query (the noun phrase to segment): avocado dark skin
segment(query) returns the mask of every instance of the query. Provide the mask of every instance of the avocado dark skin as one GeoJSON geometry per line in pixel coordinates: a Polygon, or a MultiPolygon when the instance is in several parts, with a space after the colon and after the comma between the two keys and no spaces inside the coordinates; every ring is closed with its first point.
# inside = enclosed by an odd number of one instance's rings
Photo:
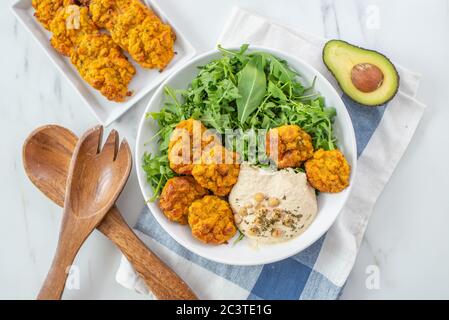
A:
{"type": "Polygon", "coordinates": [[[343,92],[356,102],[363,105],[374,107],[384,105],[394,98],[398,90],[400,81],[399,75],[393,63],[384,55],[374,50],[367,49],[353,45],[345,41],[339,40],[330,40],[325,45],[323,49],[322,59],[326,66],[335,78],[343,92]]]}

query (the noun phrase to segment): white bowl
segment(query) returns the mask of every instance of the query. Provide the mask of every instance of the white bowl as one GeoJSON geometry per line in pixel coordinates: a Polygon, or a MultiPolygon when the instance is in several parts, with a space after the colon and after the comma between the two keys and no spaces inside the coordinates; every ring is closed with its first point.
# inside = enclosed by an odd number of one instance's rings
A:
{"type": "MultiPolygon", "coordinates": [[[[339,147],[345,155],[352,169],[350,186],[342,192],[334,194],[321,193],[318,197],[318,213],[315,220],[305,232],[298,237],[286,242],[254,248],[245,238],[233,246],[234,239],[229,240],[229,244],[217,246],[204,244],[194,238],[188,226],[184,226],[170,221],[164,216],[156,203],[148,202],[148,206],[155,218],[168,234],[180,244],[189,250],[207,259],[231,265],[257,265],[275,262],[289,257],[303,250],[315,242],[329,229],[342,209],[350,193],[356,167],[356,144],[354,130],[348,113],[339,95],[330,83],[317,71],[307,63],[282,52],[266,48],[251,46],[249,50],[261,50],[266,51],[286,60],[292,68],[296,69],[302,76],[302,80],[310,83],[316,75],[315,89],[325,97],[326,105],[335,107],[337,111],[334,127],[339,147]]],[[[188,63],[168,77],[157,90],[146,108],[146,112],[160,110],[164,98],[162,89],[166,86],[178,89],[185,89],[198,73],[197,67],[206,64],[222,55],[215,49],[199,56],[188,63]]],[[[136,164],[139,182],[144,198],[149,199],[152,195],[152,191],[146,180],[145,172],[142,168],[142,158],[145,152],[155,152],[157,142],[144,145],[157,131],[155,123],[148,119],[144,116],[141,121],[138,133],[136,151],[136,164]]]]}

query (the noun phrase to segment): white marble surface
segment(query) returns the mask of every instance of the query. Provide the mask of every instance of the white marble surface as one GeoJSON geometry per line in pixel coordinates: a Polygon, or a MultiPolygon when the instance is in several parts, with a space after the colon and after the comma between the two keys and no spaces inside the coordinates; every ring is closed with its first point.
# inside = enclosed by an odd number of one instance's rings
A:
{"type": "MultiPolygon", "coordinates": [[[[449,198],[447,194],[449,187],[449,133],[447,123],[449,116],[449,0],[365,0],[278,1],[264,0],[226,1],[190,0],[157,0],[162,8],[184,31],[199,52],[212,48],[231,9],[235,4],[295,28],[328,37],[337,37],[384,52],[395,61],[423,75],[418,99],[429,106],[412,142],[376,206],[358,257],[343,294],[344,299],[387,298],[449,298],[449,198]],[[380,285],[378,289],[368,289],[365,284],[369,265],[378,265],[380,272],[380,285]],[[379,24],[372,19],[379,13],[379,24]]],[[[55,123],[66,126],[78,134],[95,124],[95,120],[69,85],[63,79],[42,51],[15,19],[8,8],[14,0],[3,0],[0,4],[0,33],[1,37],[0,82],[0,133],[2,137],[1,158],[0,201],[2,205],[0,231],[0,299],[23,299],[34,298],[46,274],[56,244],[61,211],[34,188],[25,175],[21,160],[21,146],[27,135],[36,127],[44,124],[55,123]]],[[[113,245],[96,231],[88,240],[75,261],[81,271],[81,286],[79,290],[66,291],[64,299],[138,299],[142,297],[119,286],[114,279],[120,255],[113,245]]],[[[126,220],[132,225],[144,203],[134,171],[118,205],[126,220]]],[[[149,97],[148,96],[112,126],[134,144],[138,122],[149,97]]]]}

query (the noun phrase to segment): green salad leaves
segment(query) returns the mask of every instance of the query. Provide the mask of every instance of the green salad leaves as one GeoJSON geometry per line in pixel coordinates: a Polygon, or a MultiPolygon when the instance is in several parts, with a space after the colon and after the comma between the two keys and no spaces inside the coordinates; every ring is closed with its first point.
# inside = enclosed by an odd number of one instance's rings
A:
{"type": "Polygon", "coordinates": [[[267,83],[261,56],[256,55],[248,62],[242,70],[238,83],[238,89],[240,96],[236,101],[238,113],[238,120],[240,124],[244,124],[249,116],[251,114],[260,106],[265,96],[267,83]]]}
{"type": "MultiPolygon", "coordinates": [[[[222,57],[199,67],[199,72],[186,90],[176,90],[168,87],[164,88],[166,99],[163,106],[159,112],[151,112],[146,116],[156,120],[158,128],[157,134],[151,139],[157,139],[159,147],[156,154],[144,154],[143,167],[147,176],[147,180],[153,189],[155,195],[150,201],[156,199],[168,179],[177,175],[169,168],[168,155],[168,145],[171,133],[180,121],[192,118],[199,120],[208,128],[212,128],[222,135],[225,131],[240,129],[244,134],[243,141],[250,136],[254,129],[268,129],[287,124],[297,124],[312,136],[314,149],[321,148],[327,150],[334,149],[336,141],[331,127],[336,113],[334,108],[325,106],[324,99],[314,89],[314,83],[306,87],[301,81],[299,74],[284,61],[266,52],[255,51],[247,52],[248,45],[242,45],[240,50],[230,50],[217,46],[222,53],[222,57]]],[[[247,161],[247,155],[244,151],[243,159],[247,161]]]]}

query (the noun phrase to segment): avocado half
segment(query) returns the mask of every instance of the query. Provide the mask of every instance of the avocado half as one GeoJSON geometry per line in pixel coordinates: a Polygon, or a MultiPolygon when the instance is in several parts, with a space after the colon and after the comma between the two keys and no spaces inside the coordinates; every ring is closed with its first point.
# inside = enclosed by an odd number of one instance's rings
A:
{"type": "Polygon", "coordinates": [[[323,51],[323,61],[327,67],[336,79],[343,92],[355,101],[366,106],[377,106],[382,105],[391,100],[396,94],[398,90],[400,81],[398,73],[395,67],[386,56],[378,52],[358,47],[341,40],[330,40],[325,45],[323,51]]]}

